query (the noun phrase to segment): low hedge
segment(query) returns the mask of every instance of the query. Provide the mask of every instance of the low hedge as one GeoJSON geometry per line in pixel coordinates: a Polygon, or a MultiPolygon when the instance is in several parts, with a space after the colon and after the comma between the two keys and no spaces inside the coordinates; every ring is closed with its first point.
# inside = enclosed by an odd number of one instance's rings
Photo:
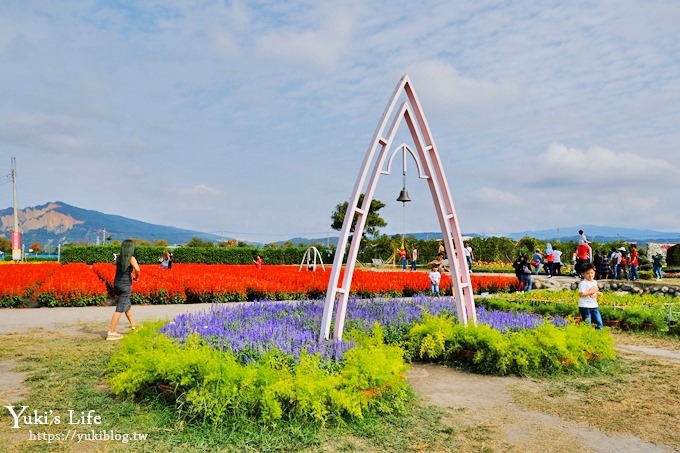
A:
{"type": "MultiPolygon", "coordinates": [[[[623,307],[616,307],[600,304],[600,311],[604,321],[620,321],[619,327],[624,330],[636,331],[641,330],[651,330],[667,334],[669,326],[667,318],[667,309],[661,304],[654,306],[630,305],[623,307]]],[[[577,303],[545,302],[534,303],[526,302],[509,301],[499,297],[490,297],[488,298],[476,298],[475,303],[491,310],[514,311],[525,311],[546,316],[557,315],[569,318],[580,317],[577,303]]],[[[643,296],[622,296],[626,297],[645,297],[643,296]]]]}
{"type": "Polygon", "coordinates": [[[589,366],[616,359],[613,337],[605,330],[598,330],[589,325],[569,325],[565,327],[557,327],[547,322],[534,329],[527,329],[502,333],[486,325],[470,326],[466,327],[456,322],[454,318],[446,315],[440,316],[425,316],[422,322],[413,326],[408,333],[406,341],[407,357],[417,360],[424,360],[464,366],[481,373],[504,375],[512,374],[521,375],[542,375],[581,370],[589,366]]]}
{"type": "MultiPolygon", "coordinates": [[[[176,263],[232,264],[251,264],[256,256],[260,255],[266,264],[300,264],[308,247],[292,246],[294,247],[270,247],[180,247],[171,249],[176,263]]],[[[114,261],[114,254],[120,253],[120,247],[106,244],[101,246],[79,245],[69,245],[62,248],[61,261],[65,263],[79,262],[89,264],[114,261]]],[[[135,256],[141,264],[156,264],[164,251],[169,249],[165,247],[140,245],[135,248],[135,256]]],[[[333,256],[329,250],[320,249],[325,262],[332,262],[333,256]]]]}

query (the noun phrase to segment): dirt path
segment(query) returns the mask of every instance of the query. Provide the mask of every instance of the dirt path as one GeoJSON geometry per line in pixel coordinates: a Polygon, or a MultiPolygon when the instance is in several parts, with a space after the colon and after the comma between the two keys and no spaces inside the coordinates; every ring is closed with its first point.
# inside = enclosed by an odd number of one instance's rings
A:
{"type": "Polygon", "coordinates": [[[617,349],[622,352],[652,356],[680,362],[680,351],[675,351],[651,346],[617,343],[617,349]]]}
{"type": "Polygon", "coordinates": [[[545,413],[524,409],[512,401],[510,389],[514,385],[531,383],[526,378],[481,376],[437,365],[417,364],[411,368],[408,379],[416,391],[426,402],[447,409],[446,421],[460,432],[458,440],[463,446],[466,442],[485,443],[494,450],[543,452],[548,451],[639,452],[658,452],[673,451],[629,435],[609,435],[583,424],[562,419],[545,413]]]}
{"type": "MultiPolygon", "coordinates": [[[[83,323],[100,325],[104,336],[115,307],[96,307],[73,307],[10,309],[0,309],[0,334],[29,332],[34,329],[42,329],[48,331],[67,329],[83,323]]],[[[208,310],[212,304],[208,304],[148,305],[137,305],[132,308],[136,320],[140,322],[173,318],[179,314],[208,310]]],[[[127,322],[123,316],[118,327],[123,328],[127,327],[127,322]]]]}

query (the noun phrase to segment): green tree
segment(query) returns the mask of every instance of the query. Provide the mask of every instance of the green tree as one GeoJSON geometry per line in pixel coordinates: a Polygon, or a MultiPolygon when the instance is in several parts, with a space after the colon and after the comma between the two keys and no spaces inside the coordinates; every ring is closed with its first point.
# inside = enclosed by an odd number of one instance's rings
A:
{"type": "Polygon", "coordinates": [[[530,257],[533,253],[538,244],[536,238],[525,236],[519,240],[517,244],[517,249],[518,253],[526,254],[530,257]]]}
{"type": "Polygon", "coordinates": [[[207,241],[205,241],[197,237],[193,237],[190,241],[185,244],[188,247],[212,247],[214,243],[207,241]]]}
{"type": "Polygon", "coordinates": [[[11,243],[8,239],[4,237],[0,237],[0,251],[7,253],[11,252],[11,243]]]}
{"type": "Polygon", "coordinates": [[[680,243],[670,247],[667,251],[666,262],[668,266],[680,266],[680,243]]]}
{"type": "Polygon", "coordinates": [[[395,249],[399,247],[401,243],[401,237],[399,236],[391,237],[383,234],[373,239],[369,239],[362,241],[359,256],[360,260],[368,262],[374,258],[378,258],[386,260],[391,256],[395,249]]]}
{"type": "MultiPolygon", "coordinates": [[[[361,235],[365,237],[368,234],[373,237],[377,237],[379,233],[379,228],[387,227],[387,222],[380,216],[379,211],[386,206],[385,203],[373,198],[370,205],[365,228],[361,235]]],[[[331,216],[331,227],[335,230],[341,230],[348,207],[348,201],[336,205],[336,206],[331,216]]],[[[364,194],[361,194],[357,206],[361,206],[364,198],[364,194]]],[[[351,228],[351,232],[354,232],[357,218],[354,218],[351,228]]]]}
{"type": "Polygon", "coordinates": [[[487,238],[476,237],[467,241],[473,249],[475,259],[482,261],[493,261],[512,262],[516,256],[516,243],[512,239],[504,237],[498,237],[492,236],[487,238]]]}

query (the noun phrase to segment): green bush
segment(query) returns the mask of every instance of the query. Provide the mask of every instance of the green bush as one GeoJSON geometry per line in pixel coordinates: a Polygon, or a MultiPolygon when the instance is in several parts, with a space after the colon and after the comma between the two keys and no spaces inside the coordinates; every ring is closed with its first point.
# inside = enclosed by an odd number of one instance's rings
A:
{"type": "Polygon", "coordinates": [[[464,327],[449,316],[426,316],[421,323],[414,325],[409,332],[406,341],[407,357],[413,359],[424,359],[439,362],[463,365],[481,373],[504,375],[510,374],[525,375],[542,375],[581,369],[601,362],[615,359],[616,355],[612,336],[605,330],[597,330],[588,325],[571,325],[564,327],[557,327],[547,322],[537,328],[502,333],[486,325],[464,327]]]}
{"type": "Polygon", "coordinates": [[[655,307],[634,306],[619,310],[620,314],[618,319],[621,321],[621,328],[628,330],[652,330],[663,331],[668,329],[668,323],[666,317],[666,310],[662,307],[655,307]]]}
{"type": "MultiPolygon", "coordinates": [[[[618,295],[608,292],[602,297],[607,299],[599,307],[604,321],[619,320],[621,330],[654,330],[661,333],[668,332],[668,325],[667,312],[662,306],[666,303],[674,303],[674,298],[666,296],[647,294],[640,295],[636,294],[624,294],[618,295]]],[[[577,303],[553,302],[548,301],[531,304],[520,300],[516,301],[509,301],[502,298],[491,297],[475,299],[476,304],[491,310],[512,311],[525,311],[545,316],[558,315],[566,318],[580,316],[577,303]]],[[[539,297],[547,297],[537,292],[539,297]]],[[[522,296],[531,297],[530,293],[522,296]]]]}
{"type": "Polygon", "coordinates": [[[161,323],[148,325],[123,339],[121,347],[113,356],[108,366],[109,380],[113,392],[120,395],[135,396],[157,393],[160,385],[174,399],[178,409],[189,419],[216,424],[222,423],[231,417],[250,417],[269,423],[285,417],[302,417],[324,422],[330,418],[354,417],[361,418],[368,412],[385,413],[402,411],[411,396],[404,374],[407,368],[401,348],[383,344],[382,332],[378,329],[365,341],[346,352],[340,370],[329,370],[317,355],[302,355],[298,362],[278,351],[268,352],[256,362],[241,363],[234,354],[212,348],[196,337],[190,337],[182,346],[160,333],[161,323]]]}
{"type": "Polygon", "coordinates": [[[37,300],[38,304],[43,307],[74,307],[97,306],[102,306],[105,302],[106,298],[106,294],[100,294],[89,296],[87,296],[74,292],[64,294],[60,294],[59,297],[51,293],[42,293],[38,295],[37,300]]]}
{"type": "MultiPolygon", "coordinates": [[[[260,255],[266,264],[300,264],[308,247],[300,247],[180,247],[172,249],[175,262],[184,263],[229,264],[252,264],[256,255],[260,255]]],[[[113,262],[114,254],[120,253],[120,246],[106,244],[101,246],[81,245],[67,245],[62,250],[61,260],[63,263],[80,262],[90,264],[102,262],[113,262]]],[[[157,264],[160,256],[168,247],[138,245],[135,249],[135,255],[140,264],[157,264]]],[[[320,250],[325,260],[332,261],[332,254],[326,250],[320,250]]]]}
{"type": "Polygon", "coordinates": [[[651,280],[653,276],[651,270],[639,270],[638,273],[640,279],[643,280],[651,280]]]}
{"type": "Polygon", "coordinates": [[[668,248],[666,256],[666,263],[668,267],[675,266],[680,266],[680,244],[676,244],[668,248]]]}
{"type": "Polygon", "coordinates": [[[25,300],[23,297],[16,295],[5,295],[0,298],[0,308],[11,308],[16,307],[25,302],[25,300]]]}

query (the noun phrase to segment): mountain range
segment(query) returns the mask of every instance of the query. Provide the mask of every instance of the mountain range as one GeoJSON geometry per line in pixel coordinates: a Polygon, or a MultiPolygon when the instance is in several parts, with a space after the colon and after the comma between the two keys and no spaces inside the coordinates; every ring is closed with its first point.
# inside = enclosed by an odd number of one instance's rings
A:
{"type": "MultiPolygon", "coordinates": [[[[99,243],[106,240],[122,240],[128,238],[137,238],[150,241],[165,240],[170,244],[180,244],[188,242],[194,237],[213,242],[225,239],[219,236],[207,233],[148,223],[124,217],[76,207],[60,201],[56,201],[32,207],[28,207],[18,211],[19,224],[26,247],[36,242],[41,244],[45,250],[49,250],[58,244],[71,243],[99,243]]],[[[8,237],[13,228],[13,208],[0,210],[0,233],[8,237]]]]}
{"type": "Polygon", "coordinates": [[[538,239],[547,240],[574,241],[578,239],[578,231],[583,229],[589,241],[605,242],[620,241],[653,242],[680,242],[680,233],[676,232],[664,232],[655,230],[647,229],[624,228],[592,225],[581,225],[579,226],[561,227],[553,229],[529,230],[507,234],[506,236],[516,240],[520,239],[525,236],[533,237],[538,239]]]}
{"type": "MultiPolygon", "coordinates": [[[[148,223],[124,217],[76,207],[60,201],[56,201],[19,210],[18,216],[24,244],[40,243],[47,251],[59,244],[70,243],[100,243],[107,240],[122,240],[126,238],[137,238],[149,241],[164,240],[171,244],[183,244],[195,237],[205,241],[217,242],[226,238],[214,234],[148,223]]],[[[527,236],[543,240],[573,241],[577,239],[579,229],[584,229],[590,241],[605,242],[615,241],[658,242],[680,242],[680,232],[664,232],[648,229],[621,228],[591,225],[575,226],[550,229],[520,231],[502,235],[517,240],[527,236]]],[[[0,209],[0,233],[8,238],[13,226],[13,208],[0,209]]],[[[288,243],[308,245],[313,244],[327,244],[334,245],[337,241],[337,237],[314,239],[296,237],[276,243],[288,243]]],[[[441,232],[418,232],[405,234],[423,240],[441,238],[441,232]]],[[[467,232],[466,237],[482,237],[487,235],[467,232]]]]}

